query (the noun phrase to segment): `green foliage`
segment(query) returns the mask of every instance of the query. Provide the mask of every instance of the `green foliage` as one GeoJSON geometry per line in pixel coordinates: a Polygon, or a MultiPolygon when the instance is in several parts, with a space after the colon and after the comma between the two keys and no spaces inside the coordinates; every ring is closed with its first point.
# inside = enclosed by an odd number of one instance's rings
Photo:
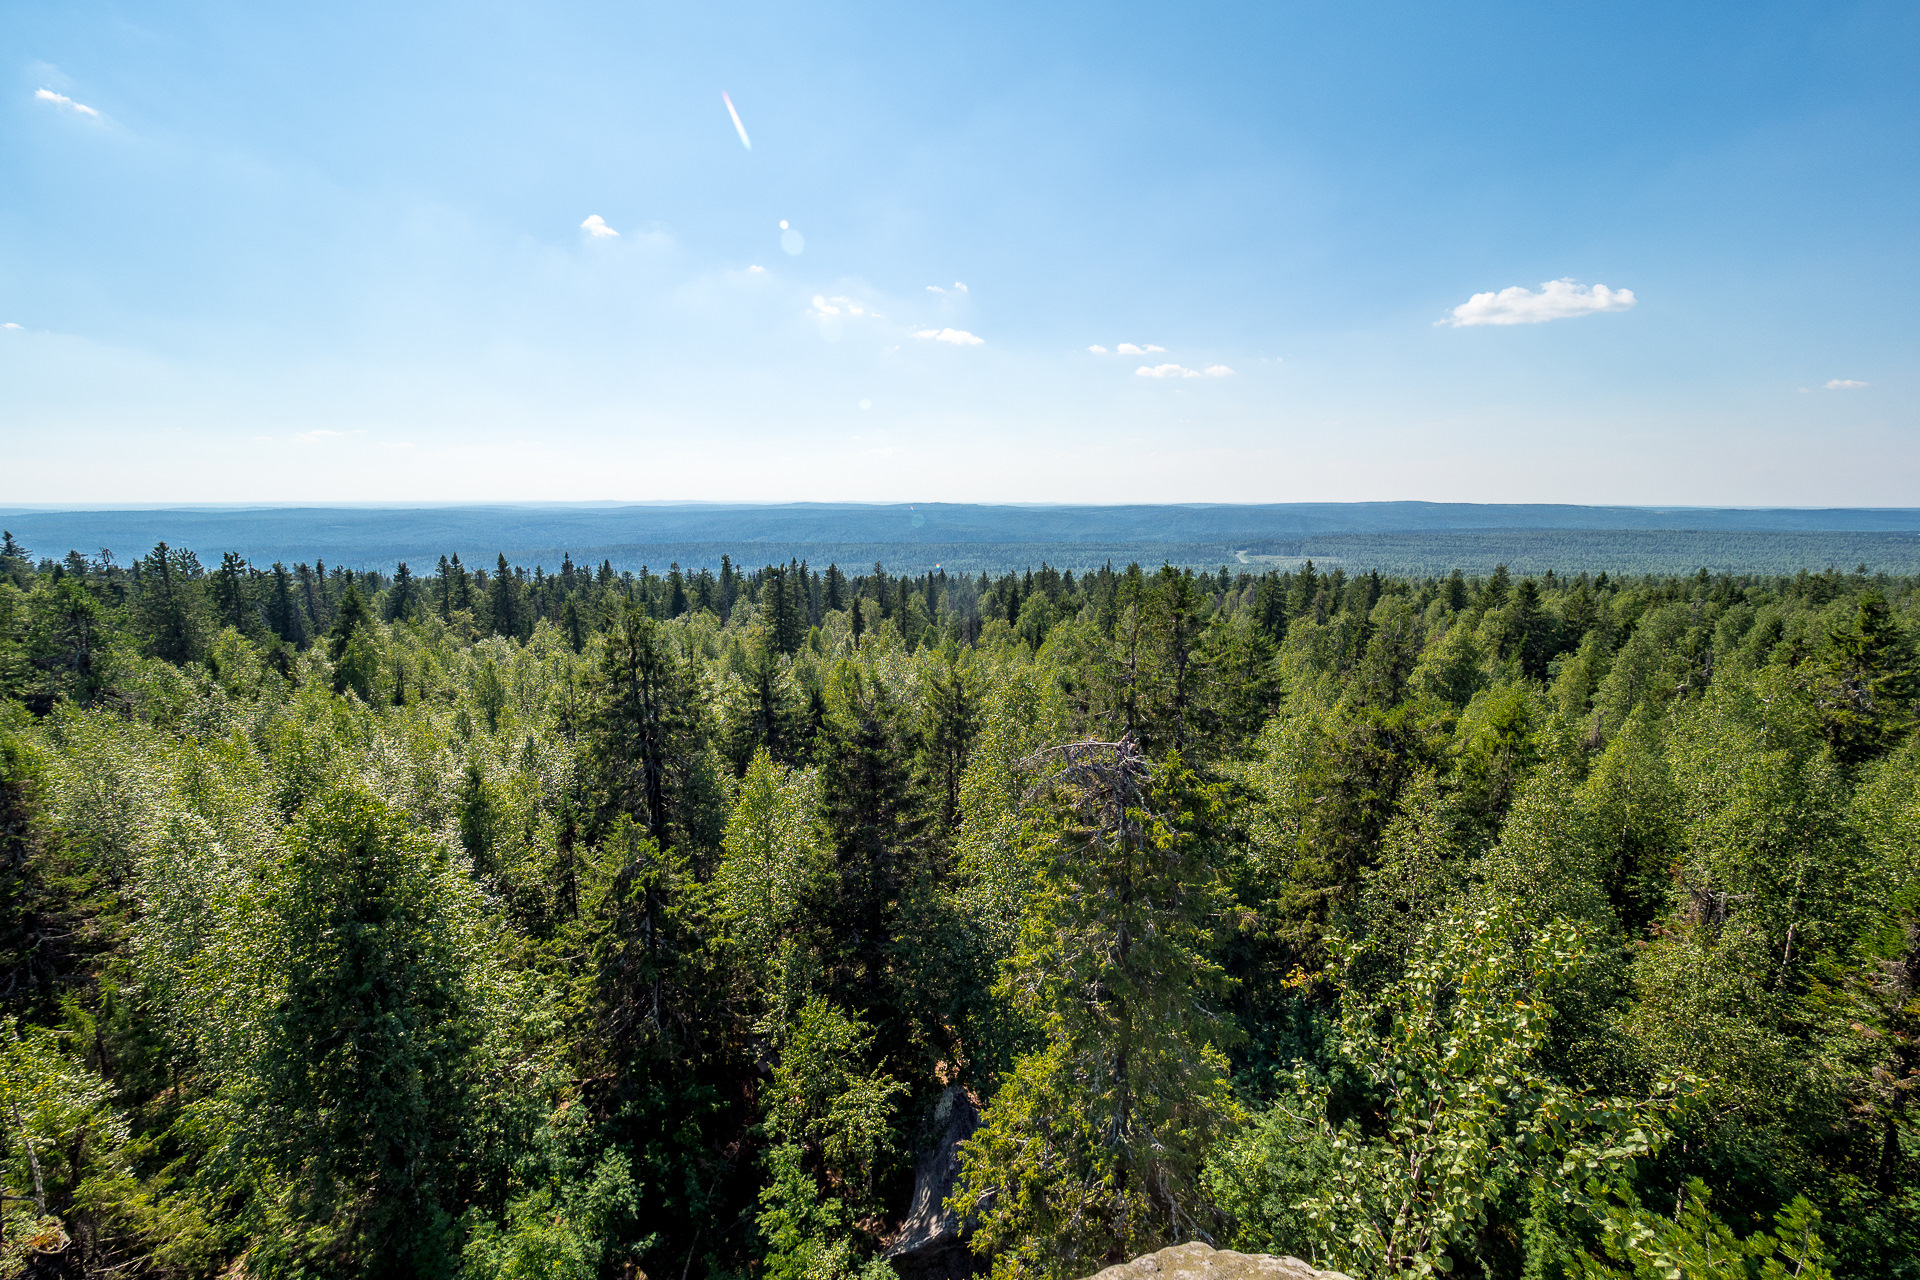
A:
{"type": "Polygon", "coordinates": [[[1554,1012],[1545,990],[1587,961],[1590,940],[1580,927],[1560,922],[1532,929],[1510,902],[1454,909],[1425,929],[1400,978],[1371,995],[1351,981],[1369,949],[1363,942],[1336,945],[1331,977],[1344,990],[1330,1081],[1303,1072],[1281,1116],[1243,1134],[1225,1156],[1217,1183],[1249,1232],[1266,1236],[1306,1235],[1318,1259],[1363,1275],[1433,1274],[1470,1262],[1485,1266],[1483,1238],[1504,1202],[1529,1190],[1544,1190],[1566,1205],[1584,1205],[1583,1185],[1592,1177],[1620,1174],[1661,1141],[1663,1103],[1586,1095],[1547,1075],[1539,1061],[1554,1012]],[[1315,1179],[1292,1186],[1298,1201],[1276,1200],[1269,1186],[1287,1187],[1286,1156],[1271,1147],[1303,1140],[1317,1145],[1315,1179]]]}
{"type": "Polygon", "coordinates": [[[450,555],[431,577],[221,557],[214,573],[169,546],[123,568],[108,556],[0,563],[0,985],[8,1018],[0,1163],[9,1267],[46,1248],[83,1274],[874,1276],[955,1085],[985,1105],[959,1190],[984,1261],[1004,1274],[1074,1275],[1171,1240],[1204,1236],[1380,1273],[1449,1266],[1494,1280],[1609,1274],[1919,1274],[1920,769],[1911,657],[1919,583],[1857,574],[1561,579],[1536,562],[1494,580],[1113,566],[989,576],[817,572],[798,558],[757,571],[467,568],[450,555]]]}
{"type": "Polygon", "coordinates": [[[1217,1009],[1225,978],[1208,953],[1223,903],[1211,827],[1219,818],[1220,790],[1203,785],[1173,752],[1150,774],[1144,761],[1123,745],[1066,748],[1043,801],[1030,813],[1030,841],[1046,851],[1041,884],[1002,989],[1044,1027],[1047,1047],[1020,1058],[989,1106],[980,1131],[963,1148],[964,1183],[954,1200],[960,1210],[980,1218],[973,1247],[992,1257],[995,1276],[1064,1275],[1180,1239],[1209,1235],[1216,1225],[1199,1177],[1201,1156],[1236,1115],[1220,1045],[1233,1036],[1217,1009]]]}
{"type": "Polygon", "coordinates": [[[257,1141],[289,1181],[289,1196],[277,1208],[289,1219],[278,1238],[256,1247],[255,1266],[270,1273],[303,1274],[315,1268],[335,1274],[405,1258],[422,1273],[446,1269],[451,1242],[449,1199],[465,1159],[482,1007],[468,983],[455,915],[467,904],[444,864],[386,806],[363,794],[341,790],[320,798],[291,832],[290,858],[267,903],[281,927],[286,968],[285,990],[268,1015],[257,1141]]]}
{"type": "Polygon", "coordinates": [[[1824,733],[1840,760],[1851,764],[1883,752],[1912,727],[1916,697],[1920,697],[1920,662],[1916,662],[1912,642],[1896,623],[1884,597],[1877,591],[1862,593],[1849,624],[1833,631],[1814,666],[1814,688],[1824,733]]]}
{"type": "Polygon", "coordinates": [[[1780,1280],[1790,1276],[1811,1280],[1829,1280],[1833,1274],[1824,1264],[1825,1252],[1818,1230],[1821,1214],[1803,1197],[1797,1197],[1774,1216],[1774,1231],[1757,1230],[1743,1238],[1711,1212],[1711,1191],[1697,1178],[1688,1182],[1672,1216],[1649,1213],[1629,1188],[1616,1190],[1617,1203],[1608,1205],[1600,1222],[1602,1239],[1599,1256],[1584,1251],[1569,1273],[1581,1280],[1606,1280],[1623,1275],[1642,1280],[1780,1280]]]}
{"type": "Polygon", "coordinates": [[[133,1141],[129,1124],[112,1108],[110,1085],[60,1044],[60,1037],[45,1028],[23,1029],[9,1016],[0,1027],[0,1159],[7,1187],[29,1189],[10,1198],[2,1209],[5,1230],[0,1236],[0,1276],[41,1275],[63,1263],[91,1276],[145,1263],[161,1274],[186,1274],[205,1268],[211,1251],[204,1224],[189,1202],[167,1193],[164,1179],[141,1181],[132,1166],[133,1141]]]}

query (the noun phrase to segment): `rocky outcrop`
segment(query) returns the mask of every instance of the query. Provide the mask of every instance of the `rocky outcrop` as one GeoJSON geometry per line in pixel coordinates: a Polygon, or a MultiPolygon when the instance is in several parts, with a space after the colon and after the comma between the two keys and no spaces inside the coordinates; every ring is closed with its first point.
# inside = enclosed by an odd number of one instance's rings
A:
{"type": "Polygon", "coordinates": [[[1097,1273],[1091,1280],[1349,1280],[1343,1273],[1317,1270],[1296,1257],[1241,1253],[1215,1249],[1197,1241],[1169,1247],[1122,1264],[1111,1266],[1097,1273]]]}
{"type": "Polygon", "coordinates": [[[916,1162],[914,1192],[910,1208],[894,1241],[884,1254],[902,1280],[953,1280],[978,1274],[982,1268],[963,1242],[964,1225],[945,1203],[953,1192],[960,1170],[958,1147],[979,1128],[980,1114],[972,1098],[958,1086],[949,1086],[942,1095],[929,1119],[936,1138],[916,1162]]]}

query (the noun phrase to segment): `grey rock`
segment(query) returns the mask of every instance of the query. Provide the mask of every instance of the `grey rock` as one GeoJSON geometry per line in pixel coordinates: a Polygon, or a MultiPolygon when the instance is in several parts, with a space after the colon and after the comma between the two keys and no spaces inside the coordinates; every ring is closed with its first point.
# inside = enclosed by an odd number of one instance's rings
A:
{"type": "Polygon", "coordinates": [[[1090,1280],[1349,1280],[1343,1273],[1318,1270],[1296,1257],[1217,1250],[1197,1241],[1169,1247],[1100,1271],[1090,1280]]]}
{"type": "Polygon", "coordinates": [[[894,1241],[884,1254],[902,1280],[954,1280],[979,1273],[979,1264],[964,1244],[965,1225],[946,1204],[960,1173],[958,1147],[980,1127],[980,1113],[972,1098],[959,1086],[949,1086],[941,1096],[929,1120],[938,1137],[916,1162],[913,1200],[894,1241]]]}

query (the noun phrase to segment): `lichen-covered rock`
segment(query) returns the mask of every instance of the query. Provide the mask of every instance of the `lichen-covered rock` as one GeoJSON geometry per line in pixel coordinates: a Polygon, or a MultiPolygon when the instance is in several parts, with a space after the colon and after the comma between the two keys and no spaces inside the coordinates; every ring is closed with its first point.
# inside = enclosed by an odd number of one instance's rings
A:
{"type": "Polygon", "coordinates": [[[1218,1250],[1202,1243],[1191,1242],[1173,1246],[1100,1271],[1090,1280],[1264,1280],[1349,1280],[1343,1273],[1317,1270],[1299,1258],[1218,1250]]]}

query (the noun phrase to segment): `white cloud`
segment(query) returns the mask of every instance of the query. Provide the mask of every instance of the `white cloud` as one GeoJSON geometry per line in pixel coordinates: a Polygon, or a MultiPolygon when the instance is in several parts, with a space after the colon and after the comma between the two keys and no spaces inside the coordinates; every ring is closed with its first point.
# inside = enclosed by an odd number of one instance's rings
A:
{"type": "Polygon", "coordinates": [[[21,330],[22,326],[13,322],[7,322],[0,325],[0,329],[13,330],[21,330]]]}
{"type": "Polygon", "coordinates": [[[823,295],[814,295],[808,314],[821,319],[836,317],[843,314],[854,317],[865,317],[884,320],[885,315],[857,301],[841,296],[827,297],[823,295]]]}
{"type": "Polygon", "coordinates": [[[950,328],[930,329],[918,330],[915,336],[922,339],[928,339],[960,346],[983,345],[985,340],[967,331],[950,328]]]}
{"type": "Polygon", "coordinates": [[[748,266],[747,270],[749,274],[765,274],[766,269],[762,266],[756,264],[748,266]]]}
{"type": "Polygon", "coordinates": [[[1089,352],[1102,355],[1107,354],[1107,348],[1101,345],[1095,344],[1088,347],[1089,352]]]}
{"type": "Polygon", "coordinates": [[[603,238],[618,237],[620,233],[606,224],[604,220],[599,214],[589,215],[579,226],[592,238],[603,238]]]}
{"type": "Polygon", "coordinates": [[[1825,389],[1832,390],[1846,390],[1862,388],[1870,385],[1866,382],[1847,379],[1833,379],[1824,384],[1825,389]]]}
{"type": "Polygon", "coordinates": [[[38,100],[50,102],[96,119],[100,118],[100,113],[93,108],[78,102],[67,96],[44,88],[36,90],[34,97],[38,100]]]}
{"type": "Polygon", "coordinates": [[[1165,352],[1166,348],[1153,344],[1138,345],[1131,343],[1120,343],[1116,349],[1119,354],[1140,355],[1165,352]]]}
{"type": "Polygon", "coordinates": [[[1141,366],[1136,369],[1136,376],[1156,378],[1179,378],[1222,377],[1231,375],[1234,371],[1225,365],[1216,364],[1203,370],[1190,369],[1175,363],[1168,363],[1155,366],[1141,366]]]}
{"type": "Polygon", "coordinates": [[[1496,292],[1478,293],[1452,311],[1449,323],[1454,327],[1527,324],[1630,309],[1637,301],[1631,289],[1612,290],[1603,285],[1581,286],[1569,278],[1542,283],[1538,294],[1518,285],[1496,292]]]}
{"type": "Polygon", "coordinates": [[[970,292],[967,285],[961,282],[956,281],[953,286],[954,290],[961,293],[966,293],[970,292]]]}

